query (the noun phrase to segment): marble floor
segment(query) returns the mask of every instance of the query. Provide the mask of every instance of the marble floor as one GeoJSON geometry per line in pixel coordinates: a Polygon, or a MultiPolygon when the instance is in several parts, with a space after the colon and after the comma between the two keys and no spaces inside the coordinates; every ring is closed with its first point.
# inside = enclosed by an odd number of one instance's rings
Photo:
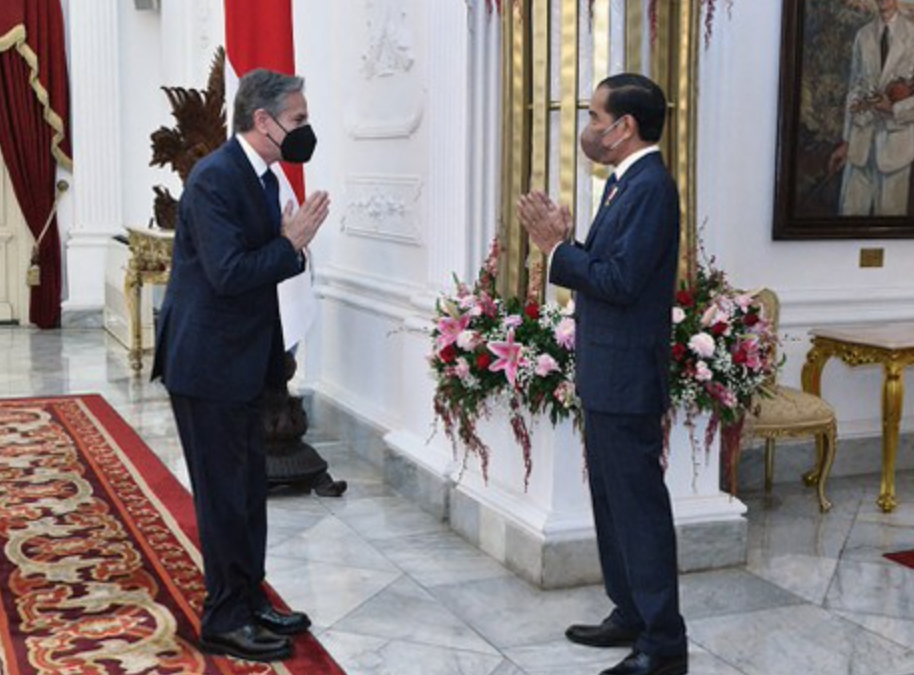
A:
{"type": "MultiPolygon", "coordinates": [[[[380,472],[341,443],[320,435],[320,421],[315,419],[308,437],[330,463],[334,477],[348,479],[351,488],[343,499],[324,499],[291,492],[274,493],[270,500],[269,580],[292,606],[307,610],[315,621],[314,633],[350,675],[595,675],[624,656],[626,650],[597,650],[571,645],[562,636],[570,621],[599,621],[610,609],[600,587],[544,592],[525,583],[384,485],[380,472]]],[[[914,571],[882,559],[885,551],[914,548],[914,500],[904,503],[913,475],[904,473],[898,479],[902,505],[890,516],[875,508],[878,475],[836,479],[829,486],[835,509],[822,517],[812,494],[795,484],[778,484],[772,500],[752,493],[742,495],[749,507],[749,561],[746,567],[682,576],[682,604],[689,631],[691,672],[696,675],[840,675],[914,675],[914,571]]],[[[186,485],[186,473],[166,395],[160,386],[130,375],[124,348],[100,330],[40,331],[0,326],[0,397],[96,392],[104,395],[186,485]]]]}

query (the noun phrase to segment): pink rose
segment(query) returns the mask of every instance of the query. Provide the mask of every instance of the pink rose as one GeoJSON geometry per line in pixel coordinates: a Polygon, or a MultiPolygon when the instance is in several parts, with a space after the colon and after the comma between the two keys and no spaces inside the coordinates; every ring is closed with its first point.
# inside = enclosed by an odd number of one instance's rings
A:
{"type": "Polygon", "coordinates": [[[709,358],[713,356],[716,346],[714,338],[708,334],[703,332],[695,335],[689,340],[688,346],[696,355],[702,358],[709,358]]]}

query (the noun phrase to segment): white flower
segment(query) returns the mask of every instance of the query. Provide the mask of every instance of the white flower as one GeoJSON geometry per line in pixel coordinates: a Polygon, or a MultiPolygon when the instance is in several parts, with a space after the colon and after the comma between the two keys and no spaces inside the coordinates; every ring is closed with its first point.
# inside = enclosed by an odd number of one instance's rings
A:
{"type": "Polygon", "coordinates": [[[476,331],[464,330],[458,336],[456,342],[461,349],[467,351],[473,351],[479,342],[479,335],[476,331]]]}
{"type": "Polygon", "coordinates": [[[679,324],[687,317],[683,309],[677,306],[672,308],[672,320],[673,324],[679,324]]]}
{"type": "Polygon", "coordinates": [[[710,358],[715,353],[715,341],[713,337],[706,333],[702,332],[695,335],[689,340],[688,346],[695,354],[702,358],[710,358]]]}

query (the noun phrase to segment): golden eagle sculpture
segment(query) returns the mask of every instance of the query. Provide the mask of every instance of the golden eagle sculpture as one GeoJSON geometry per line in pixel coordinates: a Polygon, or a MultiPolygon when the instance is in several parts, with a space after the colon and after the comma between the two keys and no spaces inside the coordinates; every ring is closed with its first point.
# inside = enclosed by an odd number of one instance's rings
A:
{"type": "MultiPolygon", "coordinates": [[[[224,76],[225,50],[219,46],[214,56],[205,90],[177,87],[162,87],[171,106],[176,125],[171,128],[163,126],[151,134],[152,154],[150,166],[171,167],[184,183],[197,161],[219,147],[226,139],[226,120],[224,76]]],[[[154,209],[155,221],[160,228],[174,230],[177,218],[177,201],[164,186],[159,185],[152,188],[155,194],[154,209]]]]}

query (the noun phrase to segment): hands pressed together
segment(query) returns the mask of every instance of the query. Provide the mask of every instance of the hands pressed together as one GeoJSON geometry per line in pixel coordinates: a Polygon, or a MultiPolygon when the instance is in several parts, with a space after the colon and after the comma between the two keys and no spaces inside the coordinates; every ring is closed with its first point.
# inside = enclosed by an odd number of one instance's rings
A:
{"type": "Polygon", "coordinates": [[[282,215],[281,235],[289,239],[296,251],[304,249],[314,238],[318,230],[326,219],[329,212],[330,199],[328,193],[324,191],[317,191],[308,198],[296,212],[293,201],[287,203],[282,215]]]}
{"type": "Polygon", "coordinates": [[[520,197],[517,204],[520,223],[529,234],[532,241],[544,254],[549,255],[556,245],[566,240],[572,231],[572,216],[570,210],[567,206],[558,206],[543,191],[535,190],[520,197]]]}

